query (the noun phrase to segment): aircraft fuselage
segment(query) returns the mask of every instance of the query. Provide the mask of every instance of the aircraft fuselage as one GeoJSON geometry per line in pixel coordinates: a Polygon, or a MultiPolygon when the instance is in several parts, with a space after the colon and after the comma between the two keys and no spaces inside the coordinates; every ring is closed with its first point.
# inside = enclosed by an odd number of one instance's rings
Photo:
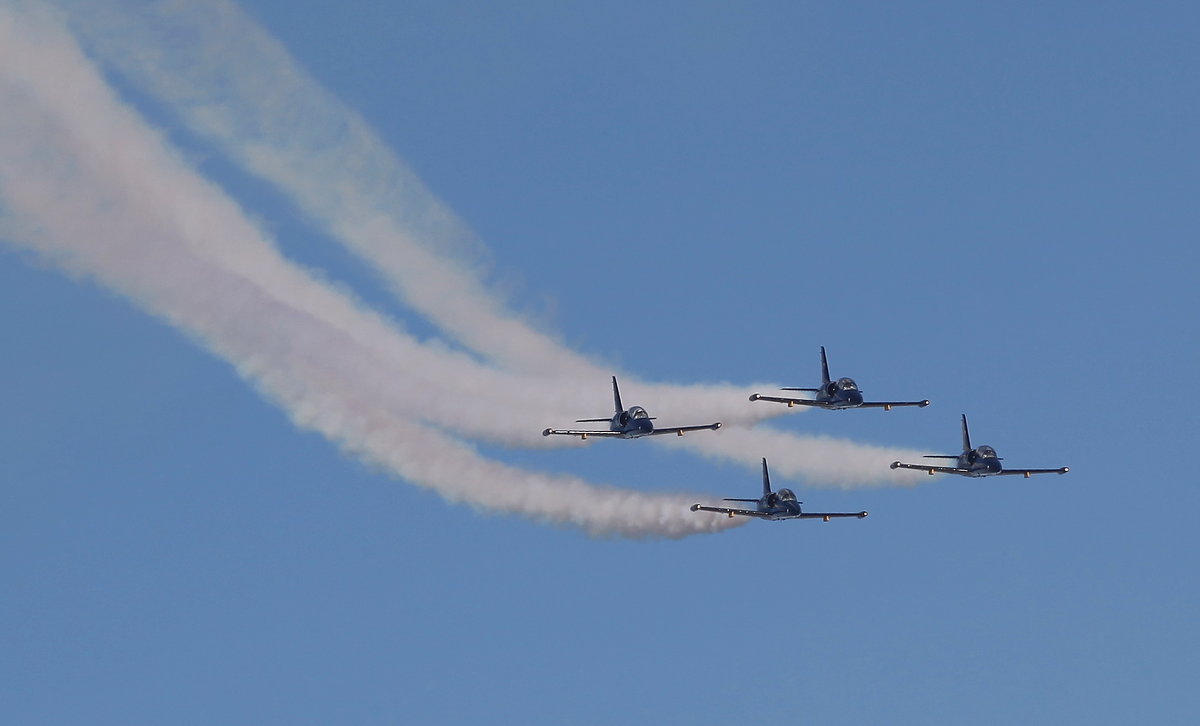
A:
{"type": "Polygon", "coordinates": [[[835,381],[830,381],[824,384],[820,389],[816,389],[814,400],[824,404],[831,410],[844,410],[861,406],[864,401],[863,394],[852,379],[844,377],[835,381]]]}
{"type": "Polygon", "coordinates": [[[610,422],[610,430],[619,434],[621,438],[637,438],[650,435],[654,432],[653,422],[644,408],[636,405],[626,410],[620,411],[614,414],[610,422]]]}
{"type": "Polygon", "coordinates": [[[610,425],[610,430],[619,433],[622,438],[637,438],[653,434],[654,429],[652,421],[647,418],[629,418],[627,411],[621,414],[614,416],[610,425]]]}
{"type": "Polygon", "coordinates": [[[775,521],[794,518],[802,513],[801,504],[790,489],[782,489],[777,492],[768,492],[756,502],[756,510],[764,514],[763,519],[775,521]]]}
{"type": "Polygon", "coordinates": [[[957,466],[967,471],[966,476],[979,477],[1001,474],[1003,470],[999,458],[993,450],[988,454],[981,453],[980,449],[984,448],[977,449],[965,452],[958,457],[957,466]]]}
{"type": "Polygon", "coordinates": [[[773,521],[778,521],[798,517],[802,512],[800,506],[793,502],[787,502],[768,508],[759,507],[760,511],[763,511],[767,515],[763,518],[773,521]]]}

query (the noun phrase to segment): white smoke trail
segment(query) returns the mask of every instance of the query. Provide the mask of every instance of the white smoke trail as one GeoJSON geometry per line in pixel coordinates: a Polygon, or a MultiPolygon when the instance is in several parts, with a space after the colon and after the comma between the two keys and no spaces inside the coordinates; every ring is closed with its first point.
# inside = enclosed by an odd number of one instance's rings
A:
{"type": "MultiPolygon", "coordinates": [[[[383,271],[400,298],[470,347],[515,370],[539,375],[535,386],[516,389],[563,403],[561,413],[573,402],[573,413],[543,423],[557,426],[580,416],[604,415],[608,410],[581,409],[582,402],[606,400],[608,369],[597,366],[510,316],[462,261],[430,251],[429,246],[454,247],[469,235],[356,114],[349,110],[305,74],[279,44],[229,2],[145,2],[110,5],[59,0],[81,17],[77,24],[100,54],[135,82],[169,104],[197,132],[212,139],[249,170],[284,189],[339,240],[383,271]]],[[[860,446],[848,442],[758,430],[747,436],[689,438],[690,447],[755,466],[765,450],[778,462],[781,476],[804,473],[816,483],[834,482],[915,483],[919,478],[887,469],[886,463],[915,453],[860,446]],[[884,460],[884,467],[869,468],[860,462],[884,460]]],[[[748,405],[745,393],[755,387],[650,385],[629,379],[625,390],[648,390],[652,395],[640,399],[626,395],[626,403],[653,400],[654,413],[687,411],[688,421],[668,417],[667,424],[721,420],[730,426],[747,425],[785,413],[786,409],[769,404],[748,405]]],[[[464,424],[458,430],[485,439],[496,433],[464,424]]],[[[538,446],[527,438],[509,443],[538,446]]],[[[536,409],[518,402],[528,412],[536,409]]]]}
{"type": "MultiPolygon", "coordinates": [[[[541,431],[546,425],[575,418],[579,409],[597,404],[601,413],[607,410],[608,381],[597,380],[591,396],[578,396],[574,387],[561,380],[537,381],[481,366],[471,358],[433,343],[422,345],[381,318],[362,308],[282,258],[232,202],[218,191],[149,153],[133,153],[139,146],[122,138],[123,128],[140,123],[130,112],[120,115],[108,111],[108,91],[81,85],[69,94],[42,94],[40,104],[53,104],[56,113],[88,120],[70,131],[104,156],[105,177],[137,186],[146,214],[175,219],[187,233],[183,238],[192,254],[212,261],[235,276],[254,281],[263,294],[276,298],[350,337],[363,351],[354,357],[344,356],[343,375],[373,389],[378,401],[410,416],[477,438],[518,446],[560,445],[572,442],[542,437],[541,431]],[[498,418],[480,414],[495,411],[498,418]]],[[[42,74],[49,88],[62,82],[47,69],[42,74]]],[[[733,399],[742,395],[735,388],[728,395],[733,399]]]]}
{"type": "MultiPolygon", "coordinates": [[[[604,393],[611,370],[573,352],[508,312],[505,303],[487,291],[472,260],[451,256],[475,241],[462,223],[435,197],[360,117],[308,76],[281,45],[228,0],[144,0],[120,2],[57,0],[77,16],[76,27],[104,59],[132,81],[169,105],[190,128],[220,145],[236,161],[289,194],[303,210],[324,225],[332,235],[383,273],[398,297],[465,345],[511,368],[550,379],[563,376],[604,393]]],[[[749,388],[654,384],[655,399],[704,406],[697,398],[713,392],[717,418],[734,423],[753,423],[782,415],[778,406],[744,406],[749,388]]]]}
{"type": "Polygon", "coordinates": [[[231,2],[80,2],[62,0],[78,22],[76,28],[108,62],[175,108],[196,131],[218,140],[235,159],[290,193],[305,211],[385,273],[401,300],[472,347],[518,369],[553,376],[570,369],[579,378],[605,381],[610,371],[557,345],[516,318],[497,313],[506,307],[485,291],[479,276],[470,271],[479,261],[449,256],[475,247],[470,233],[379,140],[368,126],[298,68],[283,48],[231,2]],[[436,240],[436,253],[427,243],[436,240]]]}
{"type": "MultiPolygon", "coordinates": [[[[237,366],[241,374],[284,408],[298,425],[316,430],[347,449],[449,499],[580,527],[597,534],[676,537],[725,529],[738,522],[693,514],[688,508],[695,498],[678,495],[655,495],[592,485],[576,478],[531,473],[485,459],[461,442],[418,424],[379,402],[377,389],[357,376],[356,360],[375,356],[359,339],[309,310],[337,295],[298,269],[287,265],[269,245],[254,236],[238,241],[243,253],[235,267],[207,249],[209,239],[217,249],[226,243],[217,235],[247,233],[246,229],[228,229],[238,212],[218,191],[189,171],[135,115],[119,103],[70,38],[43,13],[12,5],[0,8],[0,178],[0,194],[12,238],[76,274],[90,276],[119,291],[145,309],[164,318],[237,366]],[[263,286],[248,270],[271,283],[263,286]]],[[[356,308],[343,300],[344,315],[356,308]]]]}

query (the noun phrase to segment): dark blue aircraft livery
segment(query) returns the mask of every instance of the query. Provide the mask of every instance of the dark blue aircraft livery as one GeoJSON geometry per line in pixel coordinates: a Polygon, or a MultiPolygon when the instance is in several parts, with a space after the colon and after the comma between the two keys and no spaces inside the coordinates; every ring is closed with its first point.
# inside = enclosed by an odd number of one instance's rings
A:
{"type": "Polygon", "coordinates": [[[646,410],[639,406],[633,406],[628,409],[623,409],[616,377],[613,375],[612,381],[615,413],[609,418],[580,419],[576,423],[609,423],[609,430],[559,430],[548,428],[543,431],[543,436],[558,435],[579,436],[582,440],[592,436],[603,437],[613,437],[630,439],[671,433],[682,436],[685,432],[699,430],[715,430],[721,427],[720,421],[710,424],[663,428],[656,428],[653,423],[654,418],[649,416],[646,410]]]}
{"type": "Polygon", "coordinates": [[[966,415],[962,414],[962,422],[963,452],[958,455],[927,455],[922,458],[956,460],[956,466],[934,466],[923,464],[910,464],[896,461],[891,464],[892,469],[903,468],[924,471],[931,475],[935,473],[944,473],[975,477],[999,475],[1022,475],[1027,478],[1034,474],[1046,474],[1051,473],[1064,474],[1070,471],[1068,467],[1053,469],[1006,469],[1002,467],[1000,458],[993,447],[985,445],[973,448],[970,441],[966,415]]]}
{"type": "Polygon", "coordinates": [[[821,388],[783,388],[779,390],[814,393],[815,398],[807,398],[767,396],[755,393],[748,397],[750,401],[767,401],[784,403],[791,407],[798,405],[812,406],[832,410],[843,410],[853,408],[883,408],[887,410],[897,406],[914,406],[923,407],[929,405],[929,400],[905,402],[870,402],[864,401],[863,395],[853,379],[846,377],[833,381],[830,377],[825,348],[821,346],[822,384],[821,388]]]}
{"type": "Polygon", "coordinates": [[[756,509],[717,507],[695,504],[691,506],[691,511],[705,511],[725,514],[729,517],[746,516],[775,521],[791,519],[821,519],[826,522],[833,518],[865,518],[869,513],[865,511],[854,513],[823,513],[803,512],[801,505],[792,491],[786,488],[773,493],[770,485],[767,461],[764,457],[762,463],[763,496],[758,499],[745,499],[727,498],[722,501],[756,503],[756,509]]]}

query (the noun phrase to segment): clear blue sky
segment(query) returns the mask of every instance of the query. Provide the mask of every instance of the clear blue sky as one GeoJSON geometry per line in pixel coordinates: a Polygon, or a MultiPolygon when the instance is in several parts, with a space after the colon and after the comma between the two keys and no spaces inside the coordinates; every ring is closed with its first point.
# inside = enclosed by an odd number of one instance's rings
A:
{"type": "MultiPolygon", "coordinates": [[[[870,397],[930,397],[928,409],[795,414],[772,426],[936,453],[957,451],[959,414],[1013,466],[1071,466],[1066,477],[932,480],[914,488],[800,488],[811,508],[872,511],[866,521],[752,523],[724,534],[648,542],[605,539],[452,504],[345,456],[320,436],[299,430],[214,355],[100,287],[71,279],[13,246],[0,246],[0,371],[7,382],[0,400],[0,720],[10,723],[829,723],[1192,723],[1200,652],[1196,471],[1200,158],[1196,5],[1185,3],[914,4],[640,3],[242,2],[328,89],[361,114],[489,249],[496,283],[579,351],[654,381],[812,384],[824,344],[836,375],[853,375],[870,397]]],[[[632,442],[599,442],[583,451],[484,451],[507,462],[645,489],[752,496],[756,473],[632,442]]],[[[133,101],[276,235],[283,250],[419,329],[362,264],[318,234],[277,194],[247,177],[129,88],[133,101]]],[[[478,411],[504,427],[505,411],[478,411]]]]}

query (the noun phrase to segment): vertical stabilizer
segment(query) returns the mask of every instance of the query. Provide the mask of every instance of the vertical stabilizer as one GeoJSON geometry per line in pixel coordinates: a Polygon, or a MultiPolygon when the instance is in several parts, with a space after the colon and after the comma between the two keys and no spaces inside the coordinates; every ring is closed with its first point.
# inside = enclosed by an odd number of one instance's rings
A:
{"type": "Polygon", "coordinates": [[[769,477],[767,462],[765,456],[762,460],[763,497],[766,497],[772,493],[769,477]]]}
{"type": "Polygon", "coordinates": [[[965,452],[970,451],[974,448],[971,445],[969,435],[967,420],[965,414],[962,414],[962,428],[963,450],[965,452]]]}
{"type": "Polygon", "coordinates": [[[825,348],[821,345],[822,382],[823,386],[827,386],[831,381],[825,348]]]}
{"type": "Polygon", "coordinates": [[[625,410],[622,404],[617,381],[615,374],[612,379],[615,413],[620,413],[625,410]]]}

